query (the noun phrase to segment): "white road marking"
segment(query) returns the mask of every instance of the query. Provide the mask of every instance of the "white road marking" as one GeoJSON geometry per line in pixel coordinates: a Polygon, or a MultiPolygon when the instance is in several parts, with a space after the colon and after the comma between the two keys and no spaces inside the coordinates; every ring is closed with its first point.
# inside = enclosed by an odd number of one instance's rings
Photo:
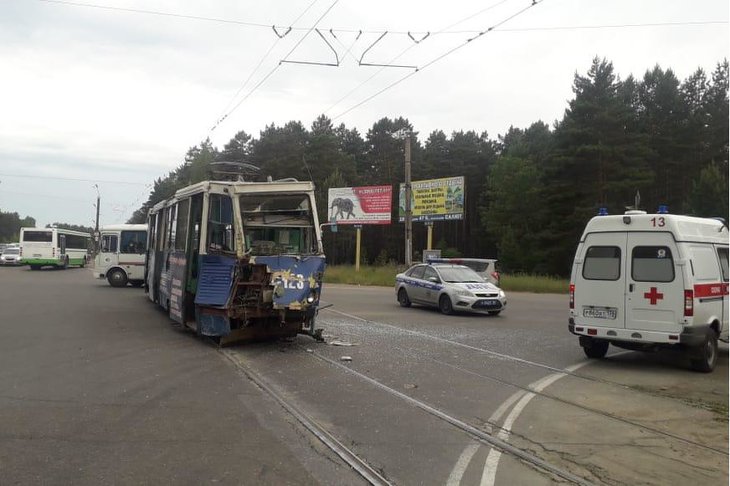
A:
{"type": "Polygon", "coordinates": [[[480,447],[480,443],[473,442],[465,448],[454,467],[447,481],[447,486],[459,486],[464,473],[474,455],[480,447]]]}
{"type": "MultiPolygon", "coordinates": [[[[498,438],[506,441],[510,435],[512,426],[526,406],[537,394],[528,392],[518,402],[507,417],[502,427],[497,435],[498,438]]],[[[486,459],[481,481],[481,486],[493,486],[495,482],[497,469],[502,452],[492,447],[486,459]]],[[[569,375],[565,373],[554,373],[538,380],[527,386],[533,391],[539,393],[559,379],[569,375]]],[[[582,367],[592,363],[592,360],[588,360],[566,367],[565,371],[572,373],[582,367]]],[[[627,353],[631,351],[624,351],[610,355],[612,357],[627,353]]],[[[512,402],[517,392],[504,403],[512,402]]],[[[500,406],[499,410],[504,406],[500,406]]]]}

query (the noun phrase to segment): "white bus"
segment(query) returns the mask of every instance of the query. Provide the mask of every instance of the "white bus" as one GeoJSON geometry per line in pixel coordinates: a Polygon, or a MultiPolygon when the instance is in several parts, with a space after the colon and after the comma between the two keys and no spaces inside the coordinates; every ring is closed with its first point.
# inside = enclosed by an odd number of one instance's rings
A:
{"type": "Polygon", "coordinates": [[[94,274],[96,278],[102,279],[106,278],[112,287],[124,287],[129,283],[134,286],[141,286],[144,281],[144,271],[146,255],[147,225],[143,224],[119,224],[105,226],[100,229],[100,250],[95,260],[94,274]]]}
{"type": "Polygon", "coordinates": [[[85,266],[91,236],[87,233],[57,228],[32,228],[26,227],[20,229],[20,251],[23,263],[30,265],[31,270],[38,270],[44,266],[52,266],[65,269],[70,265],[85,266]]]}

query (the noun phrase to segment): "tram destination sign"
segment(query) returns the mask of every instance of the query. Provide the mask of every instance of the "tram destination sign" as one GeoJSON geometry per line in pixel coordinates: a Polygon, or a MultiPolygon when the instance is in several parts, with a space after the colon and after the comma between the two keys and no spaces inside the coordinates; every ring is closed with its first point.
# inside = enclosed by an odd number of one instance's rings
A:
{"type": "MultiPolygon", "coordinates": [[[[449,220],[463,220],[465,195],[464,176],[456,177],[416,181],[411,182],[412,194],[411,200],[412,220],[416,222],[440,221],[449,220]]],[[[400,183],[399,204],[399,222],[405,222],[405,185],[400,183]]]]}

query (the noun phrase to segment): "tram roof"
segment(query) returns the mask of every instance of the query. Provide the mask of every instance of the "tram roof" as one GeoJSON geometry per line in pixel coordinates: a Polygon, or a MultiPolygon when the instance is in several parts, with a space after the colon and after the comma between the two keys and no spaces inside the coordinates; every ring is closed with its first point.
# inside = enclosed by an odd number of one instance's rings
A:
{"type": "Polygon", "coordinates": [[[156,212],[182,198],[203,192],[236,194],[255,193],[282,193],[280,194],[309,192],[314,190],[314,183],[310,181],[282,180],[276,181],[259,182],[237,181],[204,181],[179,189],[174,196],[158,203],[151,210],[151,212],[156,212]]]}

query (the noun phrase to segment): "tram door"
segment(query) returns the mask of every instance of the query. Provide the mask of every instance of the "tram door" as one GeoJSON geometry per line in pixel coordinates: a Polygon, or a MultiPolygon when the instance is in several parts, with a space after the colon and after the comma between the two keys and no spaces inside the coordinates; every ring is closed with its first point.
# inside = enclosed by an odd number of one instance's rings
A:
{"type": "MultiPolygon", "coordinates": [[[[186,285],[186,293],[189,294],[186,303],[193,304],[195,291],[196,293],[199,262],[199,253],[203,211],[203,193],[191,196],[190,205],[190,214],[188,232],[188,240],[186,258],[188,262],[186,285]]],[[[189,310],[194,313],[194,308],[189,310]]]]}

